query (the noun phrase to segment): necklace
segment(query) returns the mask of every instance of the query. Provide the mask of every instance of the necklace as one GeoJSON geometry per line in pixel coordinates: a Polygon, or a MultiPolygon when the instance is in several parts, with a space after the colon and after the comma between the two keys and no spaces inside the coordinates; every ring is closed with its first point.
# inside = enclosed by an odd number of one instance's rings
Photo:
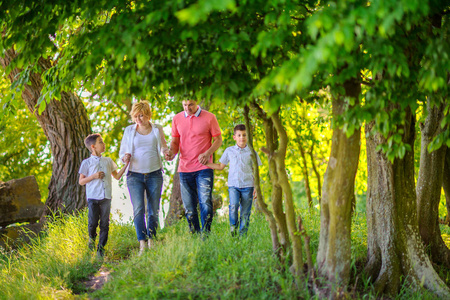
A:
{"type": "Polygon", "coordinates": [[[145,127],[143,126],[138,126],[137,128],[137,132],[142,135],[146,135],[150,133],[152,131],[152,127],[151,123],[147,123],[150,125],[145,127]]]}

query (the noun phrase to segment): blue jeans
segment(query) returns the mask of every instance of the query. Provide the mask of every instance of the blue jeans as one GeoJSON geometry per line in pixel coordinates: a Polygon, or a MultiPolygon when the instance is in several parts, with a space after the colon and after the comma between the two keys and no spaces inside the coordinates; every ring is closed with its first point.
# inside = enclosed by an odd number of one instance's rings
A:
{"type": "Polygon", "coordinates": [[[88,209],[88,229],[89,237],[94,241],[97,235],[96,231],[100,220],[100,224],[99,241],[97,251],[103,254],[103,250],[107,242],[109,229],[110,219],[111,199],[101,199],[103,200],[87,199],[88,209]]]}
{"type": "Polygon", "coordinates": [[[155,238],[159,220],[159,211],[162,188],[163,180],[161,169],[150,173],[138,173],[129,171],[127,175],[127,184],[130,195],[131,201],[133,207],[134,223],[138,241],[155,238]],[[144,191],[147,196],[147,221],[145,217],[145,206],[144,191]]]}
{"type": "Polygon", "coordinates": [[[205,169],[193,172],[179,172],[180,178],[181,195],[185,211],[186,218],[188,222],[189,228],[192,233],[197,232],[210,232],[213,215],[212,194],[214,174],[212,169],[205,169]],[[201,217],[202,230],[200,230],[197,208],[197,204],[199,204],[201,217]]]}
{"type": "Polygon", "coordinates": [[[239,208],[240,208],[239,231],[240,235],[244,235],[247,231],[249,226],[251,210],[252,206],[253,198],[253,194],[254,188],[252,187],[243,188],[229,187],[229,198],[230,202],[229,209],[229,217],[231,229],[233,234],[238,224],[238,218],[239,208]]]}

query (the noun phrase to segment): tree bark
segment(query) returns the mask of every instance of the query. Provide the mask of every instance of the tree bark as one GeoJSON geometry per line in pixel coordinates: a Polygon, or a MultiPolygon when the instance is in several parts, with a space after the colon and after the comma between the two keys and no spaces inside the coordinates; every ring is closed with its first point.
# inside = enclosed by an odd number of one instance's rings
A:
{"type": "MultiPolygon", "coordinates": [[[[412,151],[407,151],[403,158],[396,158],[391,163],[384,154],[376,150],[377,146],[385,143],[387,139],[378,134],[367,137],[368,184],[367,203],[368,254],[366,269],[367,274],[373,279],[376,291],[393,295],[397,294],[402,284],[401,277],[414,286],[423,286],[433,292],[439,297],[446,298],[450,297],[450,290],[434,270],[430,260],[426,253],[420,237],[417,218],[416,198],[414,174],[414,155],[415,121],[411,111],[407,107],[404,126],[400,128],[403,132],[403,142],[411,147],[412,151]]],[[[374,123],[372,122],[366,125],[366,132],[370,133],[374,123]]]]}
{"type": "Polygon", "coordinates": [[[304,149],[300,142],[299,140],[298,145],[302,159],[303,167],[303,174],[305,182],[305,189],[307,197],[308,204],[309,208],[311,208],[313,204],[311,193],[310,185],[309,180],[308,170],[306,157],[304,149]]]}
{"type": "Polygon", "coordinates": [[[277,225],[273,213],[269,210],[267,205],[264,201],[261,189],[260,181],[259,168],[256,156],[256,153],[253,146],[253,134],[251,128],[249,113],[249,107],[246,105],[244,108],[244,114],[246,129],[247,129],[248,145],[253,153],[252,157],[253,172],[255,187],[257,198],[257,203],[259,208],[262,212],[268,222],[271,234],[272,246],[273,252],[277,254],[278,258],[281,259],[281,255],[280,250],[281,249],[277,231],[277,225]]]}
{"type": "Polygon", "coordinates": [[[443,177],[444,164],[446,152],[446,147],[442,146],[441,148],[430,153],[428,151],[428,147],[431,142],[442,130],[440,125],[443,118],[443,105],[431,107],[430,101],[428,101],[427,106],[428,115],[422,128],[421,145],[420,166],[416,189],[417,201],[417,211],[418,215],[419,231],[423,241],[429,252],[433,262],[443,264],[450,268],[450,252],[443,240],[439,225],[439,207],[443,177]]]}
{"type": "Polygon", "coordinates": [[[277,168],[277,164],[274,155],[277,148],[277,133],[274,127],[273,122],[266,114],[256,102],[252,102],[252,106],[256,111],[258,115],[262,120],[264,125],[264,129],[266,134],[266,148],[262,149],[268,157],[269,173],[270,180],[272,185],[271,198],[272,209],[278,230],[279,243],[281,247],[280,250],[280,257],[284,257],[290,245],[288,229],[286,221],[286,216],[283,208],[282,189],[279,183],[277,168]]]}
{"type": "Polygon", "coordinates": [[[444,161],[443,180],[442,186],[444,190],[446,200],[446,204],[447,214],[445,222],[449,227],[450,225],[450,150],[448,147],[444,147],[446,148],[446,152],[444,161]]]}
{"type": "MultiPolygon", "coordinates": [[[[36,117],[50,143],[53,159],[52,175],[49,187],[49,193],[46,203],[46,209],[44,215],[53,212],[72,213],[86,206],[85,187],[78,185],[78,172],[81,161],[89,156],[89,151],[84,145],[84,138],[91,133],[91,128],[87,113],[83,104],[76,94],[72,93],[62,92],[60,101],[55,99],[47,100],[47,104],[45,110],[39,115],[36,105],[43,86],[41,74],[30,72],[29,83],[24,85],[24,89],[22,93],[22,97],[29,109],[36,117]]],[[[4,52],[4,57],[0,57],[0,62],[3,68],[8,67],[12,61],[17,56],[13,49],[4,52]]],[[[43,73],[52,67],[50,59],[39,58],[39,66],[43,73]]],[[[17,79],[20,70],[14,69],[7,75],[12,83],[17,79]]]]}
{"type": "MultiPolygon", "coordinates": [[[[345,132],[341,129],[335,128],[333,131],[330,157],[324,179],[321,204],[321,224],[319,246],[317,257],[317,261],[319,277],[323,278],[328,282],[334,285],[341,286],[346,286],[350,278],[351,248],[351,214],[352,200],[354,197],[354,186],[356,173],[358,166],[360,147],[360,128],[356,129],[352,136],[347,137],[345,132]]],[[[355,78],[352,80],[347,81],[344,85],[346,96],[354,98],[357,104],[361,91],[359,79],[355,78]]],[[[336,95],[332,101],[332,108],[333,118],[336,118],[344,112],[345,108],[345,104],[344,95],[336,95]]]]}
{"type": "Polygon", "coordinates": [[[179,158],[178,154],[175,168],[175,172],[173,180],[172,188],[172,192],[169,201],[169,210],[166,219],[167,226],[171,226],[185,215],[184,208],[181,196],[181,192],[179,174],[178,170],[179,158]]]}
{"type": "Polygon", "coordinates": [[[309,152],[309,153],[311,160],[312,167],[315,175],[316,175],[317,182],[318,196],[318,201],[320,205],[321,203],[322,193],[321,178],[320,173],[319,173],[315,163],[315,161],[313,153],[314,145],[314,141],[309,152]]]}
{"type": "MultiPolygon", "coordinates": [[[[270,116],[279,137],[279,144],[277,150],[273,155],[276,162],[276,169],[278,177],[278,182],[281,187],[285,199],[284,204],[286,215],[286,222],[288,229],[289,235],[292,245],[292,254],[293,260],[290,270],[298,280],[302,277],[303,258],[302,249],[302,244],[299,229],[297,226],[297,219],[296,217],[292,191],[286,169],[285,160],[288,142],[287,134],[283,125],[279,117],[279,110],[270,116]]],[[[299,215],[300,221],[301,223],[301,218],[299,215]]]]}

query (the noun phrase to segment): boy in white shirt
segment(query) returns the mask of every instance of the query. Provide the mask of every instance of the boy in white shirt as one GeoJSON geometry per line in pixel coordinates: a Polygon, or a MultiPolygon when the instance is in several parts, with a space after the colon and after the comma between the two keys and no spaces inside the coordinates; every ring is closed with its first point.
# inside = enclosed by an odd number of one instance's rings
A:
{"type": "Polygon", "coordinates": [[[106,147],[100,134],[90,134],[84,142],[91,153],[90,157],[82,161],[79,172],[80,175],[79,180],[79,185],[86,185],[86,191],[88,207],[88,220],[89,248],[93,251],[95,244],[95,239],[97,235],[96,230],[100,220],[100,227],[99,240],[97,248],[97,257],[103,257],[105,248],[108,237],[112,192],[111,174],[115,179],[119,180],[123,174],[129,162],[117,173],[117,166],[111,158],[101,156],[106,147]]]}
{"type": "MultiPolygon", "coordinates": [[[[228,179],[229,195],[230,204],[229,209],[230,228],[232,236],[237,235],[237,227],[239,227],[239,233],[242,237],[247,232],[249,224],[252,204],[254,191],[254,185],[252,161],[251,158],[252,152],[247,145],[247,137],[245,125],[241,124],[235,126],[233,138],[236,142],[235,146],[227,147],[218,163],[207,163],[206,165],[212,169],[223,170],[228,163],[230,163],[228,179]],[[240,209],[240,218],[238,222],[239,207],[240,209]]],[[[258,155],[255,151],[257,160],[259,167],[262,163],[258,155]]]]}

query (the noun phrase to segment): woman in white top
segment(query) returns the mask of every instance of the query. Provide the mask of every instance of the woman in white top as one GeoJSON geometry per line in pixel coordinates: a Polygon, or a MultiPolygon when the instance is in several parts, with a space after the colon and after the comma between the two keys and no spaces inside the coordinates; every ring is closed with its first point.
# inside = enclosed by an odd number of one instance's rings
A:
{"type": "Polygon", "coordinates": [[[156,236],[156,232],[158,225],[159,208],[163,182],[161,153],[168,153],[168,149],[164,134],[161,126],[150,123],[151,115],[151,110],[148,101],[141,101],[133,105],[130,114],[136,124],[126,127],[122,140],[119,156],[125,163],[130,160],[129,168],[127,174],[127,184],[133,208],[134,219],[134,223],[138,239],[140,243],[140,253],[142,253],[148,244],[149,249],[152,245],[152,241],[156,236]],[[145,215],[145,204],[144,194],[147,194],[147,219],[145,215]]]}

